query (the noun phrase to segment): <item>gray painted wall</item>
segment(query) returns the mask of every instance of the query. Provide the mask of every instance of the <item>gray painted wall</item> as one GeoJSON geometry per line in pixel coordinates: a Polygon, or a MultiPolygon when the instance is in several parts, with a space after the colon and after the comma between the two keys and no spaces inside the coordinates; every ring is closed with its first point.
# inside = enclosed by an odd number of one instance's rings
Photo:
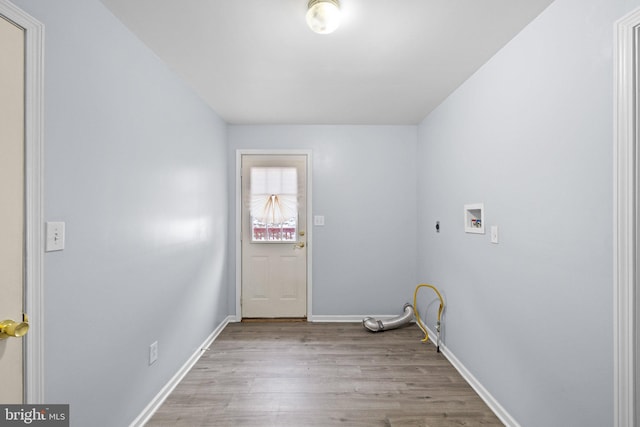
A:
{"type": "MultiPolygon", "coordinates": [[[[325,226],[313,226],[313,297],[312,315],[400,314],[404,303],[410,301],[416,281],[416,174],[415,158],[417,135],[415,126],[239,126],[231,125],[228,131],[230,176],[230,225],[231,235],[229,253],[235,254],[235,175],[236,149],[311,149],[313,153],[313,215],[325,215],[325,226]]],[[[231,258],[229,283],[235,283],[235,260],[231,258]]],[[[235,312],[235,289],[229,293],[229,309],[235,312]]]]}
{"type": "Polygon", "coordinates": [[[443,342],[522,426],[605,426],[613,423],[612,256],[613,156],[613,23],[640,2],[616,0],[556,0],[551,6],[421,123],[419,130],[419,214],[420,222],[418,274],[442,288],[447,301],[443,342]],[[490,244],[490,236],[463,233],[463,204],[484,201],[486,211],[485,226],[500,226],[500,244],[490,244]],[[431,225],[440,219],[443,231],[436,235],[431,225]]]}
{"type": "Polygon", "coordinates": [[[19,0],[15,3],[46,25],[45,160],[45,219],[67,222],[66,250],[46,254],[45,261],[45,398],[48,403],[70,403],[73,426],[123,426],[132,421],[223,319],[227,316],[227,206],[226,125],[96,0],[19,0]],[[148,367],[149,343],[159,341],[159,361],[148,367]]]}

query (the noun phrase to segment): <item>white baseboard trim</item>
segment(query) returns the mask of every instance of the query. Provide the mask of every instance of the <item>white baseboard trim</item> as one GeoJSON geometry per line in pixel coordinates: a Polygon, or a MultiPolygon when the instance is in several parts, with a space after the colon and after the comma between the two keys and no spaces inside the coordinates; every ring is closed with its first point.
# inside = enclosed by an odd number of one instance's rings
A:
{"type": "MultiPolygon", "coordinates": [[[[521,427],[520,425],[471,373],[441,341],[440,346],[440,351],[474,390],[501,421],[508,427],[521,427]]],[[[435,340],[437,335],[429,328],[427,328],[429,335],[429,340],[435,347],[435,340]]]]}
{"type": "Polygon", "coordinates": [[[167,383],[144,409],[136,419],[131,423],[129,427],[140,427],[144,426],[185,376],[196,363],[229,323],[235,321],[235,316],[227,316],[205,340],[203,343],[167,383]]]}
{"type": "Polygon", "coordinates": [[[369,317],[382,320],[399,316],[397,315],[313,315],[307,318],[308,322],[338,322],[357,323],[362,322],[364,318],[369,317]]]}

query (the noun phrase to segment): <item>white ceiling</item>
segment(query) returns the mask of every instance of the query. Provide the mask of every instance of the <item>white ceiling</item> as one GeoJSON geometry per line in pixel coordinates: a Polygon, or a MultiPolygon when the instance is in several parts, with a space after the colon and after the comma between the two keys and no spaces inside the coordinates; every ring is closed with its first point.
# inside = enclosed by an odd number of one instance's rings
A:
{"type": "Polygon", "coordinates": [[[100,0],[128,27],[179,75],[183,77],[226,122],[236,124],[417,124],[421,120],[554,0],[342,0],[343,20],[337,31],[329,35],[316,35],[305,25],[306,0],[100,0]]]}

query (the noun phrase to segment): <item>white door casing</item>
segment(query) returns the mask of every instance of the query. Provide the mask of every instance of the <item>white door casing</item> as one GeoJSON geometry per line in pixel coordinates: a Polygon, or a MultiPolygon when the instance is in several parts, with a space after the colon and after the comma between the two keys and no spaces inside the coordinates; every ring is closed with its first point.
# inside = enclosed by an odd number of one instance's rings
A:
{"type": "Polygon", "coordinates": [[[242,155],[242,317],[247,318],[306,318],[306,280],[307,256],[306,191],[307,159],[306,155],[242,155]],[[290,218],[294,219],[273,229],[267,223],[281,223],[290,218]],[[252,225],[252,219],[257,216],[263,216],[259,221],[252,225]],[[257,187],[260,194],[255,194],[257,187]]]}
{"type": "MultiPolygon", "coordinates": [[[[38,21],[7,0],[0,0],[0,19],[5,19],[23,29],[24,39],[24,153],[24,247],[25,257],[23,274],[24,290],[24,309],[30,316],[30,329],[28,334],[21,339],[24,352],[24,389],[23,402],[32,404],[44,403],[44,386],[43,323],[43,255],[44,247],[42,203],[43,193],[43,183],[42,162],[44,127],[43,122],[44,100],[44,26],[38,21]]],[[[4,313],[0,313],[0,320],[4,320],[4,313]]]]}
{"type": "Polygon", "coordinates": [[[638,228],[640,224],[638,207],[640,187],[638,181],[639,172],[638,151],[638,93],[640,46],[638,42],[640,33],[640,8],[616,22],[615,77],[614,200],[614,377],[614,427],[632,427],[640,424],[639,413],[639,389],[640,384],[638,336],[639,307],[638,278],[638,228]]]}

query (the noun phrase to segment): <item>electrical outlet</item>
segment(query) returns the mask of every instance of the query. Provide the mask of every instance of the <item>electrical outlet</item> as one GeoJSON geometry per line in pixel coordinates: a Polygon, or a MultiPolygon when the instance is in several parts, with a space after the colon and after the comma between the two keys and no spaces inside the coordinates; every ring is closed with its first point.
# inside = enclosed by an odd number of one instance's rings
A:
{"type": "Polygon", "coordinates": [[[156,341],[149,346],[149,365],[151,365],[157,361],[158,357],[158,342],[156,341]]]}

